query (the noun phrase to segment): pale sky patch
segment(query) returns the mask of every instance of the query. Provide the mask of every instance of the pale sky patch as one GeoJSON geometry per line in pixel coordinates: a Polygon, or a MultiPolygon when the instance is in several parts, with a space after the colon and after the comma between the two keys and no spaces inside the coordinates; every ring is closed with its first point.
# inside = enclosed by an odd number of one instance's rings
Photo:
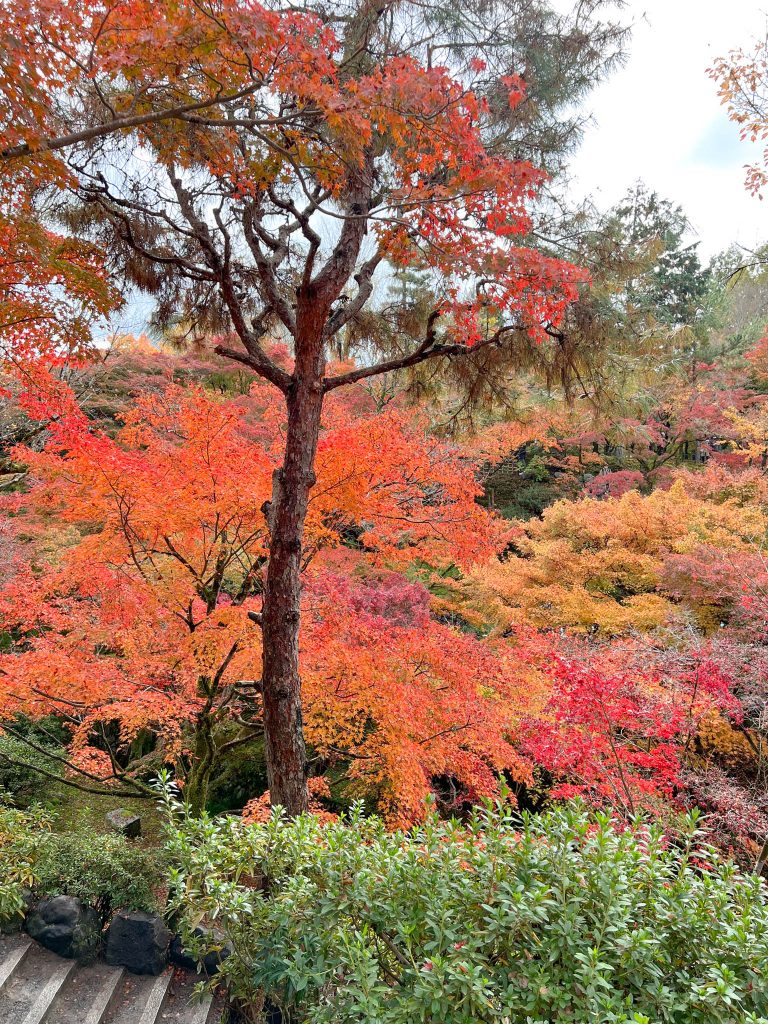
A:
{"type": "MultiPolygon", "coordinates": [[[[716,85],[705,73],[715,58],[734,48],[749,46],[766,31],[766,6],[743,0],[630,0],[623,15],[634,23],[628,62],[586,100],[595,118],[572,164],[576,192],[592,194],[602,209],[620,199],[638,178],[652,189],[682,205],[699,240],[702,256],[708,257],[736,241],[752,248],[768,239],[768,197],[761,202],[744,190],[744,165],[759,155],[759,147],[741,142],[718,98],[716,85]]],[[[558,6],[571,6],[564,0],[558,6]]]]}

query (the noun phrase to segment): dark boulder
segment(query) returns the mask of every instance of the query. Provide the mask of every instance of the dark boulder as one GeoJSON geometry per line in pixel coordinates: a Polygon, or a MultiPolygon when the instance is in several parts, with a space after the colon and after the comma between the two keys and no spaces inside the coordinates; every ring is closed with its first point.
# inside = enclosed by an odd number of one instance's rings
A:
{"type": "MultiPolygon", "coordinates": [[[[284,1018],[280,1009],[267,998],[264,1003],[262,1013],[265,1024],[286,1024],[288,1017],[284,1018]]],[[[228,1008],[229,1014],[228,1021],[232,1024],[246,1024],[253,1019],[251,1014],[248,1009],[233,1002],[228,1008]]]]}
{"type": "Polygon", "coordinates": [[[160,975],[167,964],[169,948],[172,937],[172,933],[160,916],[142,912],[119,911],[113,918],[108,930],[105,957],[108,964],[125,967],[131,973],[139,974],[160,975]]]}
{"type": "Polygon", "coordinates": [[[101,920],[96,910],[74,897],[61,895],[38,902],[27,916],[25,926],[28,933],[34,940],[62,957],[84,961],[92,961],[98,954],[101,942],[101,920]]]}
{"type": "Polygon", "coordinates": [[[213,975],[218,971],[220,964],[231,954],[232,949],[222,931],[199,926],[194,929],[193,935],[195,939],[199,941],[201,947],[205,948],[214,945],[220,948],[207,952],[199,962],[192,951],[185,948],[181,936],[177,935],[173,938],[170,949],[170,959],[172,963],[188,971],[197,971],[199,966],[206,975],[213,975]]]}

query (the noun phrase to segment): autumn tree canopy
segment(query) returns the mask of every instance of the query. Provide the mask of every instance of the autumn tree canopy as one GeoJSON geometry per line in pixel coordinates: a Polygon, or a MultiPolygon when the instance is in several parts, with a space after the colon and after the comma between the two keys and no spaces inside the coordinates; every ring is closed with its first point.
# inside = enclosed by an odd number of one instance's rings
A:
{"type": "MultiPolygon", "coordinates": [[[[137,400],[114,438],[96,430],[64,391],[46,449],[17,451],[39,483],[28,494],[5,498],[10,538],[33,529],[34,541],[17,543],[18,568],[2,595],[2,618],[24,648],[3,658],[2,716],[64,714],[73,727],[73,764],[87,773],[86,788],[112,781],[140,790],[144,763],[135,755],[142,733],[158,737],[149,762],[173,764],[192,806],[199,811],[223,755],[262,734],[262,693],[257,680],[262,655],[251,620],[259,617],[269,538],[264,505],[271,495],[273,470],[280,460],[284,412],[273,389],[258,382],[244,399],[220,401],[201,390],[173,385],[137,400]]],[[[430,438],[413,414],[358,401],[353,407],[335,398],[326,408],[303,547],[305,629],[302,644],[305,715],[315,754],[331,764],[345,757],[383,788],[382,803],[395,815],[416,813],[433,775],[451,769],[473,794],[493,790],[493,769],[518,767],[520,759],[503,739],[517,703],[498,699],[514,682],[505,670],[505,656],[430,620],[428,591],[391,570],[420,558],[438,567],[486,560],[503,541],[506,526],[479,506],[472,464],[457,447],[430,438]],[[341,569],[356,565],[356,581],[341,569]]]]}
{"type": "Polygon", "coordinates": [[[425,362],[470,357],[492,347],[512,357],[521,339],[546,339],[545,326],[558,324],[585,272],[523,244],[531,225],[528,207],[545,175],[516,153],[514,115],[527,93],[521,70],[504,63],[487,29],[499,30],[498,12],[457,40],[452,25],[433,23],[428,43],[422,35],[433,14],[364,2],[335,19],[321,11],[295,10],[217,0],[213,3],[87,3],[60,12],[51,5],[8,10],[5,28],[23,68],[41,46],[31,76],[4,75],[5,118],[24,110],[6,154],[10,192],[25,211],[31,205],[105,253],[102,274],[155,295],[159,322],[176,322],[194,339],[218,331],[217,352],[244,365],[284,394],[287,416],[283,464],[275,470],[268,514],[269,552],[262,613],[264,717],[271,793],[294,812],[306,805],[306,765],[301,724],[298,648],[303,539],[325,395],[344,385],[425,362]],[[437,282],[434,301],[414,330],[391,338],[391,350],[335,373],[326,367],[328,345],[370,307],[378,268],[410,266],[429,272],[437,282]],[[287,370],[270,356],[267,341],[277,335],[291,341],[295,364],[287,370]]]}
{"type": "MultiPolygon", "coordinates": [[[[584,120],[577,100],[620,59],[625,34],[599,0],[558,15],[545,0],[427,4],[369,2],[296,8],[230,0],[36,2],[3,6],[0,69],[0,344],[2,348],[0,636],[0,719],[19,744],[51,716],[66,735],[46,770],[87,791],[143,793],[160,765],[171,769],[196,814],[240,757],[259,766],[227,805],[259,818],[272,803],[327,813],[360,796],[396,824],[420,819],[428,794],[453,813],[508,786],[528,808],[574,794],[621,809],[670,815],[693,803],[706,808],[743,861],[760,862],[766,828],[766,534],[768,430],[763,250],[748,269],[734,247],[703,267],[683,208],[637,182],[611,210],[570,202],[563,172],[584,120]],[[152,308],[147,337],[102,337],[111,313],[138,298],[152,308]]],[[[725,100],[748,134],[759,134],[764,70],[759,52],[717,65],[725,100]]]]}
{"type": "MultiPolygon", "coordinates": [[[[768,142],[768,39],[762,39],[751,46],[735,49],[726,55],[717,59],[709,70],[710,77],[717,83],[720,100],[726,107],[730,118],[738,125],[742,139],[754,142],[768,142]]],[[[763,152],[763,161],[746,167],[746,187],[754,194],[760,194],[768,180],[768,146],[763,152]]]]}

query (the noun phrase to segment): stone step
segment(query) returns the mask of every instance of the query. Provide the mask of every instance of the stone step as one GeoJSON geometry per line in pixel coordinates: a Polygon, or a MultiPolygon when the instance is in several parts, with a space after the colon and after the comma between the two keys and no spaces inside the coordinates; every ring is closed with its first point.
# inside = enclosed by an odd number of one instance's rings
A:
{"type": "Polygon", "coordinates": [[[201,1002],[196,998],[194,987],[200,979],[185,972],[170,969],[157,978],[141,977],[126,975],[121,989],[114,999],[111,1010],[99,1024],[218,1024],[223,1010],[220,1000],[213,1001],[209,995],[201,1002]]]}
{"type": "Polygon", "coordinates": [[[133,975],[126,972],[110,1007],[99,1024],[154,1024],[158,1017],[159,1009],[171,980],[172,973],[170,969],[158,977],[133,975]]]}
{"type": "Polygon", "coordinates": [[[12,936],[0,936],[0,990],[1,990],[25,957],[32,945],[32,940],[22,934],[12,936]]]}
{"type": "Polygon", "coordinates": [[[218,1024],[223,1010],[222,1001],[206,995],[201,1001],[194,990],[201,977],[170,968],[158,977],[131,975],[121,969],[101,963],[85,966],[60,958],[23,935],[0,937],[0,1024],[218,1024]]]}
{"type": "Polygon", "coordinates": [[[190,1010],[192,1015],[189,1020],[189,1024],[213,1024],[214,1019],[218,1020],[220,1018],[213,1016],[220,1011],[218,1006],[214,1006],[213,997],[209,994],[204,997],[200,1003],[190,1006],[190,1010]]]}
{"type": "Polygon", "coordinates": [[[26,953],[10,974],[0,990],[0,1024],[40,1024],[74,965],[32,942],[26,953]]]}
{"type": "Polygon", "coordinates": [[[98,963],[87,967],[79,967],[70,977],[66,985],[60,993],[48,1017],[44,1024],[101,1024],[115,997],[124,975],[123,969],[98,963]]]}
{"type": "Polygon", "coordinates": [[[211,996],[207,994],[201,1002],[195,992],[195,987],[200,980],[200,976],[176,971],[162,1007],[159,1021],[163,1024],[218,1024],[221,1014],[221,1008],[218,1003],[214,1004],[211,996]]]}
{"type": "Polygon", "coordinates": [[[41,1024],[49,1020],[49,1015],[57,996],[76,966],[73,961],[63,960],[57,965],[46,983],[40,990],[26,1015],[23,1019],[22,1024],[41,1024]]]}
{"type": "Polygon", "coordinates": [[[150,990],[140,1018],[138,1024],[156,1024],[163,1004],[170,987],[174,971],[169,970],[156,978],[150,990]]]}
{"type": "Polygon", "coordinates": [[[109,1008],[112,1004],[125,972],[120,968],[111,968],[109,974],[100,987],[89,1008],[84,1024],[101,1024],[109,1008]]]}

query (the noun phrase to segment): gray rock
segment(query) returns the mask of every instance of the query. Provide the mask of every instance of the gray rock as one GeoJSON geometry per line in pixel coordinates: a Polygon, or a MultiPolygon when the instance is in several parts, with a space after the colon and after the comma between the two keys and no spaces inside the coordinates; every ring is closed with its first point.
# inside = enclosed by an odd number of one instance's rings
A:
{"type": "Polygon", "coordinates": [[[136,815],[129,814],[120,809],[117,809],[106,813],[106,820],[112,829],[128,838],[137,838],[141,833],[141,818],[136,815]]]}
{"type": "Polygon", "coordinates": [[[96,910],[74,897],[61,895],[40,901],[28,914],[25,924],[26,930],[33,939],[60,956],[85,962],[95,959],[98,954],[101,942],[101,920],[96,910]]]}
{"type": "Polygon", "coordinates": [[[119,911],[113,918],[108,930],[105,957],[107,964],[124,967],[131,973],[139,974],[160,975],[167,964],[169,948],[173,934],[160,916],[141,912],[119,911]]]}
{"type": "Polygon", "coordinates": [[[206,953],[199,961],[192,951],[185,949],[180,935],[175,935],[170,946],[170,959],[172,963],[188,971],[197,971],[199,966],[206,975],[211,976],[217,972],[221,964],[232,952],[232,948],[223,932],[217,929],[211,929],[201,926],[194,928],[193,934],[203,948],[213,944],[221,948],[206,953]]]}

